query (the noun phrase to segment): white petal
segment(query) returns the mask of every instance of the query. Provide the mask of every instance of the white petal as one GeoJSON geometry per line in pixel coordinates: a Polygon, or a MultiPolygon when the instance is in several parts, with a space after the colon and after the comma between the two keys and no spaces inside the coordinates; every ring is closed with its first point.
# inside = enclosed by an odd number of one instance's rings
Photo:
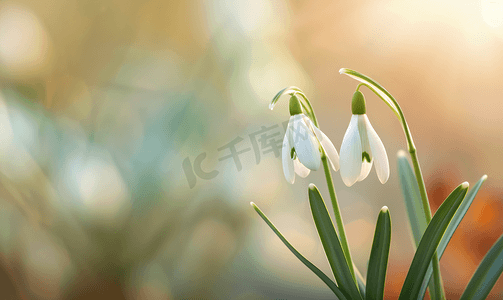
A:
{"type": "Polygon", "coordinates": [[[300,177],[304,178],[308,176],[310,172],[310,169],[306,168],[302,163],[301,164],[298,158],[294,159],[296,160],[293,160],[295,174],[296,172],[300,177]]]}
{"type": "Polygon", "coordinates": [[[349,126],[346,132],[342,142],[340,154],[340,170],[342,179],[346,186],[350,186],[354,184],[360,176],[362,167],[362,151],[360,138],[358,130],[358,115],[353,115],[350,122],[349,126]]]}
{"type": "Polygon", "coordinates": [[[333,144],[327,136],[318,128],[314,125],[310,119],[308,121],[310,126],[312,127],[317,138],[325,152],[332,167],[335,172],[339,169],[339,155],[336,149],[333,144]]]}
{"type": "Polygon", "coordinates": [[[293,116],[294,120],[292,139],[295,151],[301,163],[306,167],[312,170],[317,170],[320,166],[320,162],[321,158],[319,148],[319,143],[314,134],[305,122],[301,113],[293,116]]]}
{"type": "Polygon", "coordinates": [[[383,144],[381,140],[373,128],[365,114],[365,119],[370,147],[373,155],[373,159],[375,162],[375,166],[377,175],[381,183],[385,183],[388,180],[390,172],[388,158],[383,144]]]}
{"type": "Polygon", "coordinates": [[[283,169],[286,180],[292,184],[293,184],[295,179],[294,166],[293,160],[291,158],[291,147],[289,142],[290,124],[292,122],[289,122],[283,142],[282,151],[282,161],[283,169]]]}
{"type": "Polygon", "coordinates": [[[367,177],[370,172],[373,162],[372,152],[370,146],[368,138],[367,127],[367,123],[368,119],[365,113],[361,115],[358,115],[358,126],[362,148],[362,166],[360,175],[357,181],[362,181],[367,177]],[[363,153],[367,153],[370,159],[370,163],[363,157],[363,153]]]}
{"type": "Polygon", "coordinates": [[[361,172],[359,176],[357,181],[361,181],[365,179],[368,175],[370,172],[373,163],[373,159],[370,163],[367,161],[362,159],[362,163],[361,172]]]}
{"type": "Polygon", "coordinates": [[[371,148],[369,144],[367,129],[368,118],[367,118],[366,114],[361,114],[363,115],[358,115],[358,129],[359,131],[362,148],[362,153],[364,152],[368,152],[371,162],[372,160],[372,153],[371,148]]]}

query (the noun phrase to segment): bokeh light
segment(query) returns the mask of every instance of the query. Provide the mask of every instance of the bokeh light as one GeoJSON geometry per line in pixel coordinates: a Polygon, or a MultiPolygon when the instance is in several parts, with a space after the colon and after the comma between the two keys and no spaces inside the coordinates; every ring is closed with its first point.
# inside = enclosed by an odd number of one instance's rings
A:
{"type": "MultiPolygon", "coordinates": [[[[306,188],[313,181],[327,200],[329,195],[320,170],[290,186],[284,179],[278,148],[289,116],[285,98],[271,112],[267,104],[279,90],[292,85],[300,87],[313,102],[321,128],[339,149],[351,115],[349,102],[358,83],[337,71],[344,66],[367,74],[386,87],[399,101],[413,134],[433,210],[437,209],[450,192],[462,181],[473,183],[486,173],[488,178],[446,250],[440,264],[448,299],[458,299],[479,262],[503,231],[500,220],[503,213],[502,111],[503,37],[503,1],[401,1],[391,0],[339,1],[161,1],[8,0],[0,2],[0,293],[8,299],[334,299],[329,289],[289,252],[248,204],[255,201],[298,250],[327,274],[331,272],[309,211],[306,188]]],[[[367,179],[347,189],[337,172],[333,176],[355,264],[365,276],[378,211],[385,205],[391,210],[393,233],[385,299],[396,299],[414,253],[397,175],[396,152],[406,148],[403,132],[392,111],[364,87],[369,118],[382,139],[390,159],[391,177],[381,186],[373,169],[367,179]]],[[[498,281],[489,299],[501,299],[503,284],[498,281]]]]}

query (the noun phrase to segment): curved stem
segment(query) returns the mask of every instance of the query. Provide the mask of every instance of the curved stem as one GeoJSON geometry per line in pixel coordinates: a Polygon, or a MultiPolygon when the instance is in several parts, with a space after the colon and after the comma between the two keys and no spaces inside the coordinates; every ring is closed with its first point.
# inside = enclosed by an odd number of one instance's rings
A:
{"type": "MultiPolygon", "coordinates": [[[[419,189],[426,218],[427,223],[431,222],[432,216],[431,211],[425,186],[417,155],[417,151],[409,128],[402,110],[400,106],[393,96],[386,90],[378,84],[369,78],[365,78],[371,83],[379,88],[381,92],[385,94],[392,102],[393,106],[385,99],[384,99],[382,94],[375,90],[375,88],[366,83],[359,84],[358,88],[362,85],[366,86],[390,106],[400,120],[407,142],[408,150],[410,154],[414,169],[416,179],[419,189]]],[[[439,260],[436,251],[432,259],[433,277],[430,287],[430,291],[432,299],[445,299],[445,294],[442,281],[439,264],[439,260]]]]}
{"type": "Polygon", "coordinates": [[[269,109],[270,107],[271,111],[282,96],[288,94],[292,95],[297,94],[301,95],[304,101],[301,101],[301,104],[306,113],[311,120],[312,120],[316,127],[319,127],[318,124],[315,114],[310,102],[302,90],[297,87],[293,86],[292,86],[285,88],[277,93],[269,105],[269,109]]]}
{"type": "MultiPolygon", "coordinates": [[[[339,206],[338,203],[331,173],[327,157],[323,150],[322,157],[322,161],[325,175],[332,205],[336,222],[337,230],[340,236],[341,243],[345,256],[347,263],[356,284],[356,278],[350,251],[339,206]]],[[[303,92],[296,91],[296,93],[301,95],[304,100],[306,107],[308,111],[307,113],[312,120],[315,126],[319,128],[318,122],[313,109],[310,102],[303,92]]]]}
{"type": "Polygon", "coordinates": [[[337,200],[330,169],[327,157],[323,152],[322,161],[323,165],[326,179],[329,192],[336,222],[337,229],[339,234],[341,243],[345,256],[347,262],[355,283],[357,282],[348,243],[339,206],[337,200]]]}
{"type": "MultiPolygon", "coordinates": [[[[308,110],[307,113],[313,122],[315,126],[319,128],[318,122],[313,109],[310,102],[303,92],[296,92],[296,93],[301,95],[304,100],[305,104],[306,105],[303,105],[306,110],[308,110]]],[[[303,102],[302,104],[304,104],[303,102]]]]}
{"type": "MultiPolygon", "coordinates": [[[[416,179],[418,183],[419,189],[421,196],[426,219],[428,225],[432,218],[431,209],[427,197],[426,190],[419,163],[416,150],[410,151],[410,148],[409,151],[413,165],[416,179]],[[426,199],[426,201],[423,200],[426,199]]],[[[432,258],[432,262],[433,276],[431,280],[429,285],[430,289],[430,297],[433,299],[445,299],[445,297],[442,279],[440,271],[439,260],[437,252],[435,252],[432,258]]]]}
{"type": "MultiPolygon", "coordinates": [[[[322,161],[330,197],[334,213],[336,224],[337,230],[339,234],[342,246],[348,266],[356,284],[356,278],[350,251],[349,246],[347,239],[341,214],[337,199],[329,164],[326,154],[325,154],[323,150],[322,157],[322,161]]],[[[313,109],[310,102],[303,92],[295,92],[301,95],[304,100],[308,116],[311,118],[315,126],[319,128],[319,125],[313,109]]]]}
{"type": "MultiPolygon", "coordinates": [[[[324,170],[331,201],[333,207],[337,230],[340,236],[340,239],[347,263],[352,275],[354,281],[357,283],[354,268],[344,227],[342,218],[337,200],[329,165],[326,155],[322,150],[322,161],[324,168],[324,170]]],[[[307,116],[311,119],[314,125],[319,128],[319,125],[315,113],[309,100],[305,94],[298,88],[294,86],[291,86],[280,91],[273,99],[270,105],[270,109],[274,109],[273,108],[280,97],[286,94],[297,94],[301,95],[303,100],[301,103],[306,112],[307,116]]]]}

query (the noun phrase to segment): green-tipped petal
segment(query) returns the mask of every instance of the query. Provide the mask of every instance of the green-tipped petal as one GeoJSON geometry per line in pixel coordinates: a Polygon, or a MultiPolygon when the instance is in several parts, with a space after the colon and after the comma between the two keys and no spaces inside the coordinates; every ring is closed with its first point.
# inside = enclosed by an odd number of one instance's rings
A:
{"type": "Polygon", "coordinates": [[[289,132],[291,131],[291,126],[293,122],[291,118],[290,120],[287,127],[286,133],[283,140],[282,153],[282,163],[284,174],[286,179],[289,183],[293,184],[295,179],[294,167],[294,163],[292,159],[291,158],[291,152],[292,146],[290,143],[290,136],[289,132]]]}
{"type": "Polygon", "coordinates": [[[367,135],[374,162],[377,175],[381,183],[384,184],[388,179],[390,174],[389,163],[386,151],[382,142],[370,123],[366,115],[362,115],[362,117],[365,121],[367,131],[367,135]]]}
{"type": "Polygon", "coordinates": [[[342,179],[346,186],[352,186],[358,179],[361,173],[362,165],[362,151],[360,137],[358,130],[358,115],[353,115],[350,122],[349,126],[346,132],[342,142],[340,154],[340,171],[342,179]]]}

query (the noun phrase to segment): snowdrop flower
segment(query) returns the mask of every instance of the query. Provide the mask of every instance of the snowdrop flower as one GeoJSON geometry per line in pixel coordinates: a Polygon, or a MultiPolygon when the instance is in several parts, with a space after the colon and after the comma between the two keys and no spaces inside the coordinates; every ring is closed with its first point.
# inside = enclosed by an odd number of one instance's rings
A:
{"type": "Polygon", "coordinates": [[[389,164],[385,148],[382,142],[370,123],[366,114],[365,100],[363,94],[358,90],[353,94],[352,105],[352,117],[348,128],[344,136],[340,152],[341,156],[340,158],[341,176],[346,186],[352,186],[356,181],[361,181],[367,177],[371,169],[373,163],[375,163],[376,172],[380,182],[384,184],[389,179],[389,164]]]}
{"type": "Polygon", "coordinates": [[[282,161],[284,174],[287,181],[293,184],[295,179],[295,173],[304,178],[309,175],[310,171],[319,169],[321,162],[322,150],[326,154],[331,165],[336,172],[339,168],[339,156],[334,146],[327,136],[302,112],[301,104],[296,96],[292,95],[290,101],[290,119],[288,124],[283,142],[282,155],[282,161]]]}

